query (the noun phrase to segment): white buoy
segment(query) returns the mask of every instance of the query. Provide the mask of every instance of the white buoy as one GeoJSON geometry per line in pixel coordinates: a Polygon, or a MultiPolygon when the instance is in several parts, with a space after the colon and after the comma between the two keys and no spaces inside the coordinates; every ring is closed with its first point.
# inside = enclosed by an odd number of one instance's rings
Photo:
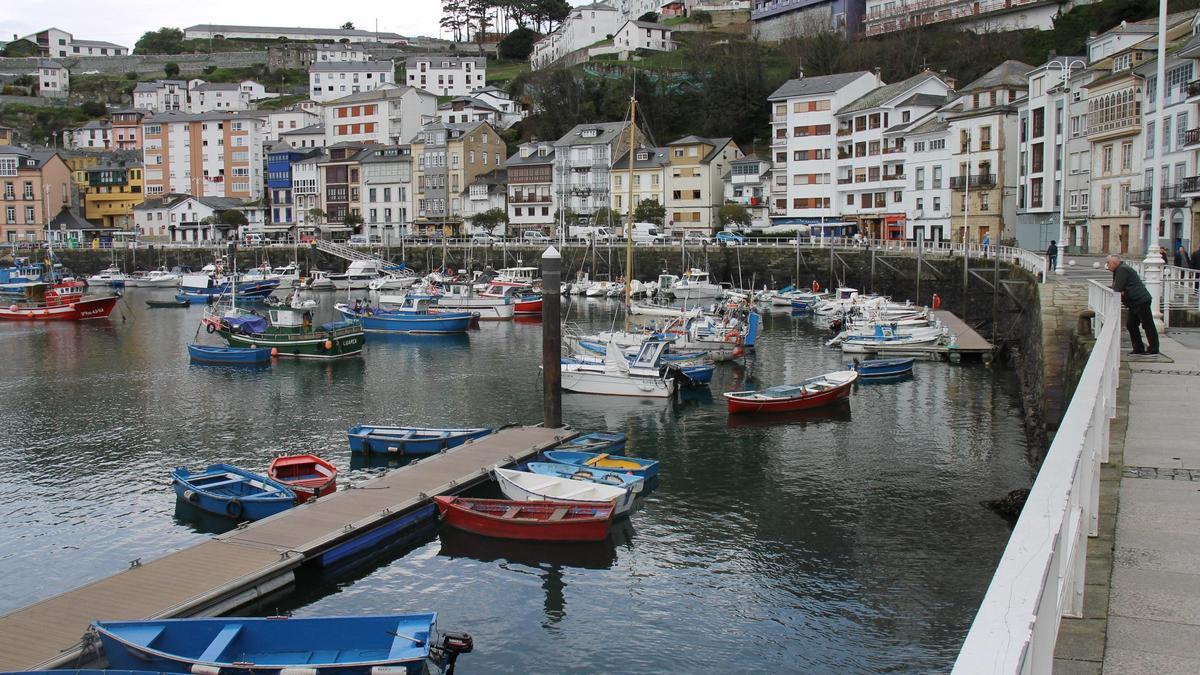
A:
{"type": "Polygon", "coordinates": [[[1097,261],[1092,263],[1092,268],[1094,269],[1098,269],[1101,267],[1100,262],[1097,261]]]}
{"type": "Polygon", "coordinates": [[[1068,263],[1069,266],[1075,266],[1076,262],[1075,260],[1069,260],[1068,263]]]}

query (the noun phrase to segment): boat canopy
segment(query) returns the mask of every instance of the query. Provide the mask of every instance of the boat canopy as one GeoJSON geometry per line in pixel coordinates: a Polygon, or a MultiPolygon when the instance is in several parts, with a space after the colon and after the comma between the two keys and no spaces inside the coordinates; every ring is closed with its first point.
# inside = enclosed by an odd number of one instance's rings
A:
{"type": "Polygon", "coordinates": [[[225,321],[238,332],[256,334],[265,332],[269,325],[265,317],[257,315],[243,315],[234,317],[225,317],[225,321]]]}

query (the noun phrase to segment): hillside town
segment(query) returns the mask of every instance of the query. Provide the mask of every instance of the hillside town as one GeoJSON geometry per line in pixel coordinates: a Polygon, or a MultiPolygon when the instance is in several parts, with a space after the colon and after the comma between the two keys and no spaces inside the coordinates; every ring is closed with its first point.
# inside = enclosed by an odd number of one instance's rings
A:
{"type": "MultiPolygon", "coordinates": [[[[94,241],[195,242],[252,238],[265,242],[315,237],[383,243],[406,237],[519,237],[528,232],[568,237],[571,225],[607,226],[619,234],[628,213],[659,226],[665,241],[735,230],[747,235],[785,233],[933,242],[1003,242],[1040,251],[1052,240],[1076,252],[1127,254],[1157,242],[1175,249],[1198,240],[1200,104],[1200,18],[1193,11],[1170,15],[1164,111],[1156,111],[1156,26],[1153,20],[1124,23],[1087,39],[1086,53],[1054,56],[1036,65],[1009,59],[969,82],[932,69],[888,83],[877,69],[789,79],[768,97],[770,138],[745,146],[728,136],[653,139],[640,124],[630,133],[628,120],[600,119],[577,125],[559,138],[522,138],[522,120],[537,113],[528,99],[489,82],[489,54],[431,53],[374,59],[367,44],[387,40],[409,46],[404,37],[344,29],[289,29],[259,26],[201,25],[184,30],[186,39],[275,38],[297,40],[271,55],[308,71],[305,95],[285,98],[267,81],[210,82],[199,76],[137,81],[128,103],[50,139],[25,139],[15,129],[0,127],[0,176],[5,187],[0,242],[94,241]],[[1149,218],[1157,141],[1164,216],[1156,228],[1149,218]]],[[[751,19],[749,29],[766,40],[797,4],[781,1],[727,4],[630,0],[573,7],[557,28],[533,43],[528,65],[533,70],[562,67],[596,58],[633,59],[676,49],[678,32],[691,24],[668,22],[698,12],[751,19]],[[649,11],[662,23],[639,20],[649,11]]],[[[67,97],[73,76],[59,60],[75,54],[85,61],[128,56],[129,48],[49,28],[24,38],[37,46],[33,96],[67,97]]],[[[868,35],[955,17],[908,15],[873,0],[838,21],[859,21],[868,35]]],[[[1023,21],[1046,22],[1036,11],[1023,21]]]]}

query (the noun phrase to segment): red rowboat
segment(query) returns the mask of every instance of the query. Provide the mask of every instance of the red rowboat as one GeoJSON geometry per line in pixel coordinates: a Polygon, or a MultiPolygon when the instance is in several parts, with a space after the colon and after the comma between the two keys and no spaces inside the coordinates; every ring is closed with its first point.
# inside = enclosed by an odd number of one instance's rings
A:
{"type": "Polygon", "coordinates": [[[448,525],[473,533],[490,537],[531,541],[570,542],[600,541],[606,539],[615,508],[611,503],[591,503],[563,501],[539,501],[535,502],[436,496],[434,500],[440,512],[440,517],[448,525]]]}
{"type": "Polygon", "coordinates": [[[330,463],[312,454],[278,456],[273,459],[268,470],[269,477],[288,486],[295,492],[299,503],[303,503],[311,498],[323,496],[334,493],[336,489],[337,468],[330,463]]]}
{"type": "Polygon", "coordinates": [[[0,320],[16,320],[37,321],[60,320],[74,321],[104,318],[110,316],[120,296],[106,296],[81,299],[76,296],[70,299],[52,297],[48,294],[44,303],[15,303],[8,306],[0,306],[0,320]]]}
{"type": "Polygon", "coordinates": [[[787,412],[825,406],[847,398],[858,375],[857,371],[849,370],[835,372],[806,380],[799,384],[778,386],[758,391],[746,391],[725,393],[729,413],[787,412]]]}

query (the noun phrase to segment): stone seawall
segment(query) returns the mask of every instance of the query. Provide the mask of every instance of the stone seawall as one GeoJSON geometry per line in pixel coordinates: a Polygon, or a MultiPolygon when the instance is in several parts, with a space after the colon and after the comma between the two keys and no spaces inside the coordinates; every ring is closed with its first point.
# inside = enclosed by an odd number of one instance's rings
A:
{"type": "MultiPolygon", "coordinates": [[[[211,54],[143,55],[97,57],[70,57],[54,59],[69,70],[72,75],[95,73],[121,75],[130,72],[136,72],[140,75],[154,75],[165,78],[164,67],[168,62],[179,64],[181,75],[201,75],[206,66],[229,67],[245,67],[268,63],[268,55],[265,51],[223,52],[211,54]]],[[[22,72],[36,67],[36,58],[0,58],[0,72],[22,72]]]]}

